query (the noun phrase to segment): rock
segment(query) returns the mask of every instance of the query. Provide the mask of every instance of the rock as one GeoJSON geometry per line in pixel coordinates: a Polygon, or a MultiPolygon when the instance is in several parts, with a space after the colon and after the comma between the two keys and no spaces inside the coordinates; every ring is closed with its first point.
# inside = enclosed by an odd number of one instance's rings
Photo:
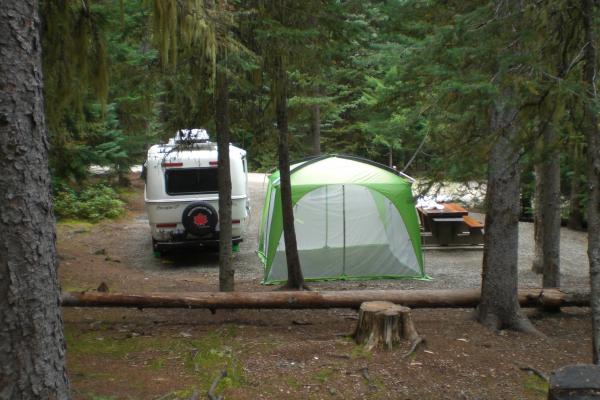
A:
{"type": "Polygon", "coordinates": [[[600,400],[600,365],[584,364],[564,367],[552,373],[550,377],[550,387],[548,395],[548,400],[600,400]]]}

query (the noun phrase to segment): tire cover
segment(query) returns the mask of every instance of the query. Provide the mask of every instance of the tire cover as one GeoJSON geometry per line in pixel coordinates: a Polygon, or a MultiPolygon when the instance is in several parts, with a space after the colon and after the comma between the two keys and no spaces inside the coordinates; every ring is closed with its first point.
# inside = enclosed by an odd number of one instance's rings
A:
{"type": "Polygon", "coordinates": [[[206,235],[214,232],[218,221],[218,214],[214,207],[206,202],[194,202],[186,207],[182,216],[182,224],[188,233],[198,236],[206,235]]]}

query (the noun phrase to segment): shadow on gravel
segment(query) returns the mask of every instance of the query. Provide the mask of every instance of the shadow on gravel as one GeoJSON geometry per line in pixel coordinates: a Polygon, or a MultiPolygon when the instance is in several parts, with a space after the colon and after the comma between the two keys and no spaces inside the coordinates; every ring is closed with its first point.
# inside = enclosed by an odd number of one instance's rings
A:
{"type": "Polygon", "coordinates": [[[197,248],[182,248],[161,253],[161,256],[157,260],[164,269],[197,267],[211,267],[218,268],[219,262],[218,247],[214,248],[207,248],[199,247],[197,248]]]}

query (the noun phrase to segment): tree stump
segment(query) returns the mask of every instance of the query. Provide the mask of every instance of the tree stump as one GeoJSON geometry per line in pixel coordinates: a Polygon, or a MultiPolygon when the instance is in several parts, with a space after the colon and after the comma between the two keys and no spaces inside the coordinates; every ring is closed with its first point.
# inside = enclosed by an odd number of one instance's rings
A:
{"type": "Polygon", "coordinates": [[[354,335],[355,342],[365,346],[366,350],[370,351],[375,347],[382,345],[386,350],[392,350],[396,344],[400,343],[405,338],[413,343],[411,351],[407,354],[410,354],[422,340],[415,328],[411,317],[410,308],[383,301],[362,302],[359,312],[359,320],[354,335]]]}

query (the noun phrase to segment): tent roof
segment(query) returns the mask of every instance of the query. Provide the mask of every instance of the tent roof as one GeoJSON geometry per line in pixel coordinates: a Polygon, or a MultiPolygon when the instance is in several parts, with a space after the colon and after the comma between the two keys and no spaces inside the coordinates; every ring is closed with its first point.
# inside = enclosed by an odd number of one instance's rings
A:
{"type": "MultiPolygon", "coordinates": [[[[380,164],[364,159],[358,157],[338,155],[327,155],[296,163],[291,166],[291,180],[292,186],[299,186],[303,185],[318,186],[329,184],[377,184],[404,185],[410,187],[411,183],[409,180],[399,175],[397,171],[380,164]]],[[[271,182],[277,186],[279,182],[279,171],[277,171],[269,177],[271,182]]]]}

